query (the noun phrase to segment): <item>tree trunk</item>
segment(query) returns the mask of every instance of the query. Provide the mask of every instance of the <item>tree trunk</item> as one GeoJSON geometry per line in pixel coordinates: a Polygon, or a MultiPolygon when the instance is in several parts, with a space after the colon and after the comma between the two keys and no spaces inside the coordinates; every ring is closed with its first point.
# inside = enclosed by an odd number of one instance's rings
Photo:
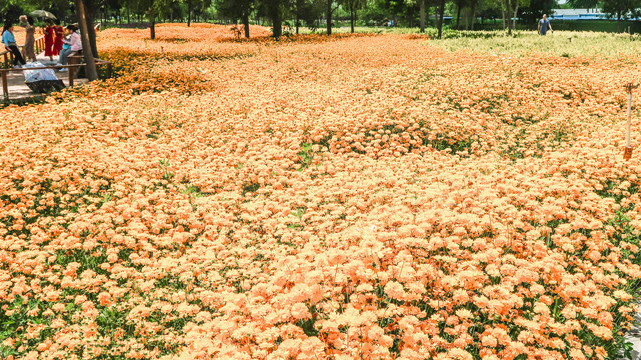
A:
{"type": "Polygon", "coordinates": [[[476,19],[476,4],[477,0],[473,0],[472,7],[472,14],[471,25],[470,27],[472,31],[474,30],[474,26],[476,19]]]}
{"type": "MultiPolygon", "coordinates": [[[[426,4],[425,9],[425,24],[426,28],[430,26],[430,13],[431,7],[426,4]]],[[[424,0],[426,1],[428,0],[424,0]]],[[[436,16],[436,13],[435,14],[436,16]]]]}
{"type": "Polygon", "coordinates": [[[425,12],[425,0],[420,0],[420,32],[423,33],[425,32],[425,19],[426,21],[425,12]]]}
{"type": "Polygon", "coordinates": [[[83,5],[85,20],[88,29],[88,33],[90,48],[92,53],[95,58],[99,58],[99,53],[98,55],[96,40],[96,36],[94,28],[94,17],[95,19],[94,13],[91,8],[86,7],[83,2],[83,5]]]}
{"type": "MultiPolygon", "coordinates": [[[[511,5],[511,1],[509,0],[505,0],[505,9],[504,13],[508,15],[506,16],[511,16],[512,12],[511,5]]],[[[510,18],[507,19],[503,21],[507,21],[508,35],[511,35],[512,33],[512,23],[510,18]]]]}
{"type": "Polygon", "coordinates": [[[355,20],[355,13],[353,7],[354,6],[350,7],[351,23],[351,33],[353,33],[355,32],[355,28],[354,24],[355,20]]]}
{"type": "Polygon", "coordinates": [[[331,23],[332,13],[332,0],[326,0],[327,2],[327,10],[326,14],[327,24],[327,35],[331,35],[332,31],[331,23]]]}
{"type": "Polygon", "coordinates": [[[439,40],[442,36],[442,31],[444,14],[445,0],[440,0],[439,12],[438,27],[438,38],[439,40]]]}
{"type": "Polygon", "coordinates": [[[460,18],[461,8],[462,0],[458,0],[457,5],[457,13],[456,28],[458,31],[460,24],[460,18]]]}
{"type": "Polygon", "coordinates": [[[78,15],[78,23],[80,27],[81,34],[81,39],[84,51],[83,52],[86,65],[85,67],[88,80],[93,81],[98,79],[97,71],[94,57],[91,51],[91,47],[89,37],[89,33],[87,25],[87,21],[85,11],[84,0],[75,0],[76,8],[78,15]]]}
{"type": "Polygon", "coordinates": [[[282,16],[280,6],[280,0],[276,0],[272,2],[272,6],[270,9],[273,26],[273,36],[277,41],[282,34],[282,16]]]}
{"type": "Polygon", "coordinates": [[[516,5],[515,3],[514,15],[512,24],[512,28],[515,29],[516,29],[516,21],[518,9],[519,7],[517,2],[516,4],[516,0],[515,1],[516,5]]]}
{"type": "Polygon", "coordinates": [[[188,8],[188,15],[187,26],[190,27],[191,23],[192,4],[192,0],[188,0],[187,2],[188,8]]]}
{"type": "Polygon", "coordinates": [[[243,15],[243,20],[242,18],[244,28],[245,36],[246,38],[250,38],[249,19],[249,13],[247,13],[243,15]]]}
{"type": "Polygon", "coordinates": [[[155,35],[155,15],[154,17],[150,23],[150,36],[152,40],[154,40],[156,36],[155,35]]]}

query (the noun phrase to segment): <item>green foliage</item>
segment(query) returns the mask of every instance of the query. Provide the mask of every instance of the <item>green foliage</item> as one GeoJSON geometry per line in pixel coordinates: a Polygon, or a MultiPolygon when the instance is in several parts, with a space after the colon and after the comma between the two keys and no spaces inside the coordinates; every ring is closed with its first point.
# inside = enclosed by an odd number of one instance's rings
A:
{"type": "Polygon", "coordinates": [[[223,16],[229,17],[235,20],[240,20],[246,17],[249,17],[253,11],[256,5],[256,0],[215,0],[214,3],[217,9],[219,14],[223,16]]]}
{"type": "Polygon", "coordinates": [[[0,355],[3,358],[13,355],[19,355],[21,351],[15,350],[21,345],[32,347],[43,341],[51,336],[53,331],[47,327],[43,330],[37,333],[37,337],[27,337],[25,336],[30,325],[49,325],[50,318],[41,316],[41,309],[47,305],[38,300],[17,295],[13,298],[13,302],[8,304],[6,309],[0,310],[0,355]],[[17,339],[14,348],[1,344],[9,337],[17,339]],[[11,315],[7,315],[10,311],[11,315]]]}
{"type": "Polygon", "coordinates": [[[2,18],[3,23],[9,21],[17,24],[19,20],[19,16],[28,13],[28,8],[24,2],[19,0],[0,0],[0,14],[2,14],[2,18]]]}
{"type": "Polygon", "coordinates": [[[245,182],[242,187],[242,195],[245,196],[250,193],[254,193],[260,188],[260,184],[255,182],[245,182]]]}
{"type": "Polygon", "coordinates": [[[641,0],[602,0],[602,11],[609,15],[607,16],[618,20],[622,19],[627,20],[633,18],[638,18],[641,14],[639,10],[641,7],[641,0]]]}
{"type": "Polygon", "coordinates": [[[212,194],[206,192],[202,192],[201,188],[199,186],[191,185],[191,184],[186,186],[183,190],[180,191],[185,194],[186,194],[195,199],[203,197],[205,197],[212,194]]]}
{"type": "Polygon", "coordinates": [[[313,144],[311,143],[302,143],[301,146],[301,151],[299,151],[297,155],[300,157],[298,163],[300,164],[300,168],[297,170],[302,170],[308,167],[312,164],[313,158],[313,151],[312,153],[313,144]]]}
{"type": "Polygon", "coordinates": [[[162,179],[168,181],[169,181],[174,177],[173,173],[169,171],[170,165],[171,167],[169,160],[163,159],[164,160],[160,160],[161,170],[162,168],[163,174],[162,179]]]}
{"type": "Polygon", "coordinates": [[[557,7],[557,2],[554,0],[530,0],[530,3],[526,6],[521,7],[519,10],[519,19],[522,24],[526,26],[526,28],[533,30],[537,29],[538,22],[542,17],[543,14],[551,14],[553,9],[557,7]]]}

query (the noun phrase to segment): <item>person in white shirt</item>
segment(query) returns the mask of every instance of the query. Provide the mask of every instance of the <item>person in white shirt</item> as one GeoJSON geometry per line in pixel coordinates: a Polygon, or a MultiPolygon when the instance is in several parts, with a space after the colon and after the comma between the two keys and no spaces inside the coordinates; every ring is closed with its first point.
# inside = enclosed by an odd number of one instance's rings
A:
{"type": "MultiPolygon", "coordinates": [[[[78,32],[78,28],[74,25],[67,25],[66,30],[71,33],[69,37],[62,40],[63,44],[63,48],[59,54],[59,61],[58,65],[67,65],[68,63],[67,57],[72,53],[78,51],[82,50],[82,44],[80,36],[78,32]]],[[[69,69],[65,68],[59,71],[66,71],[69,69]]]]}

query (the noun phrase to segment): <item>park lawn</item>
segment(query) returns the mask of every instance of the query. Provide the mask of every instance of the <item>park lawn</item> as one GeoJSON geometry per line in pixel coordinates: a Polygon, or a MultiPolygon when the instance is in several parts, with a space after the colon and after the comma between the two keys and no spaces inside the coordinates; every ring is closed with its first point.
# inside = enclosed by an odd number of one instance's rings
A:
{"type": "MultiPolygon", "coordinates": [[[[50,96],[43,104],[5,107],[0,117],[0,357],[19,359],[290,359],[613,359],[624,347],[623,334],[635,312],[640,265],[639,153],[623,161],[626,96],[622,85],[641,76],[638,52],[612,49],[625,40],[580,33],[572,44],[593,43],[596,52],[559,54],[569,41],[562,36],[434,40],[415,34],[304,35],[277,42],[264,38],[242,42],[226,35],[230,29],[206,24],[196,32],[182,25],[158,26],[158,40],[149,41],[135,31],[110,29],[99,35],[101,55],[113,61],[118,77],[50,96]],[[541,53],[530,52],[528,39],[540,44],[541,53]],[[459,50],[468,40],[478,51],[459,50]],[[491,51],[498,42],[506,51],[491,51]]],[[[631,143],[641,142],[636,119],[631,143]]]]}

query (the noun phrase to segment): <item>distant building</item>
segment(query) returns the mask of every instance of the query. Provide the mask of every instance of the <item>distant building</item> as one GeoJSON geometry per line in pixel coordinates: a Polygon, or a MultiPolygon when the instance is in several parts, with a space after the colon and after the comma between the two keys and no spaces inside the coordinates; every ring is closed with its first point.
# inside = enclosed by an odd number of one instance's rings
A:
{"type": "Polygon", "coordinates": [[[589,20],[606,19],[606,14],[596,7],[592,9],[553,9],[553,13],[550,15],[550,19],[561,20],[589,20]]]}

